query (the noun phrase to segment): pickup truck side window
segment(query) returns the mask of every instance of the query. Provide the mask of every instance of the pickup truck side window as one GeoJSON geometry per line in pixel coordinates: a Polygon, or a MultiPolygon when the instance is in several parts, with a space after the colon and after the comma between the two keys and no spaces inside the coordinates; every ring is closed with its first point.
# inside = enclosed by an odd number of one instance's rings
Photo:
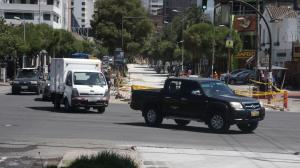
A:
{"type": "Polygon", "coordinates": [[[181,81],[171,81],[168,86],[167,90],[170,95],[175,95],[180,93],[181,87],[181,81]]]}
{"type": "Polygon", "coordinates": [[[202,94],[202,90],[201,92],[200,87],[198,83],[193,81],[187,81],[183,82],[181,90],[183,96],[191,96],[193,92],[197,92],[196,91],[200,93],[198,94],[202,94]]]}

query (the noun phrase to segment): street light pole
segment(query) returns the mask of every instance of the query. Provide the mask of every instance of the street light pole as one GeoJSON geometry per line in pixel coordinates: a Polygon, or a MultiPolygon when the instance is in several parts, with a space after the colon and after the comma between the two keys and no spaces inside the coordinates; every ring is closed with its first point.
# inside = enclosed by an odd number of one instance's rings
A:
{"type": "Polygon", "coordinates": [[[182,65],[182,73],[184,70],[184,36],[183,38],[184,34],[184,18],[182,21],[182,57],[181,61],[182,65]]]}

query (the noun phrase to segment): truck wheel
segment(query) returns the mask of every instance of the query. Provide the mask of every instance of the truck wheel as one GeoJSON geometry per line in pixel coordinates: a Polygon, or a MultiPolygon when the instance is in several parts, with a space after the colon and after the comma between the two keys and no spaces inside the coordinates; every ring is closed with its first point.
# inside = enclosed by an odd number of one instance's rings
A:
{"type": "Polygon", "coordinates": [[[70,107],[69,103],[67,99],[64,99],[64,108],[65,112],[70,112],[71,109],[71,105],[70,107]]]}
{"type": "Polygon", "coordinates": [[[253,132],[258,126],[258,122],[252,122],[250,123],[245,123],[237,124],[237,126],[242,132],[249,133],[253,132]]]}
{"type": "Polygon", "coordinates": [[[230,126],[226,120],[224,115],[219,113],[213,113],[209,119],[208,123],[208,127],[212,130],[216,132],[223,133],[229,130],[230,126]]]}
{"type": "Polygon", "coordinates": [[[178,126],[185,126],[189,124],[190,122],[190,120],[184,120],[176,119],[174,120],[178,126]]]}
{"type": "Polygon", "coordinates": [[[154,127],[158,126],[162,123],[163,119],[163,118],[160,112],[157,110],[153,108],[148,108],[145,112],[144,117],[145,121],[148,126],[154,127]]]}
{"type": "Polygon", "coordinates": [[[97,109],[99,111],[97,112],[101,114],[105,112],[105,107],[100,107],[97,109]]]}

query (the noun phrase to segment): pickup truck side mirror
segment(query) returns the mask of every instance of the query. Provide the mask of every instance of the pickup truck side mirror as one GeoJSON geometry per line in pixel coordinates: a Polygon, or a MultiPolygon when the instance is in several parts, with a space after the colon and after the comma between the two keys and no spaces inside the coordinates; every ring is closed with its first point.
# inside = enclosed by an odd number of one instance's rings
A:
{"type": "Polygon", "coordinates": [[[201,90],[195,90],[191,92],[192,95],[197,96],[201,96],[203,94],[199,91],[201,90]]]}

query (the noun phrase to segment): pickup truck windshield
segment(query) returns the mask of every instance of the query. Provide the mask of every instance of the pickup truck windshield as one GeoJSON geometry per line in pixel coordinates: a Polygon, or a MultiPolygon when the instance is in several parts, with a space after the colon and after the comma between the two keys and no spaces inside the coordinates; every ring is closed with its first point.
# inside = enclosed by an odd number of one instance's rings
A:
{"type": "Polygon", "coordinates": [[[234,94],[228,86],[221,82],[211,81],[212,82],[207,82],[201,83],[201,86],[205,94],[209,97],[213,97],[223,95],[234,95],[234,94]]]}
{"type": "Polygon", "coordinates": [[[74,75],[74,84],[77,85],[104,85],[106,84],[105,79],[100,73],[94,72],[75,72],[74,75]]]}
{"type": "Polygon", "coordinates": [[[20,70],[18,73],[17,78],[37,78],[38,74],[37,76],[37,71],[33,70],[20,70]]]}

